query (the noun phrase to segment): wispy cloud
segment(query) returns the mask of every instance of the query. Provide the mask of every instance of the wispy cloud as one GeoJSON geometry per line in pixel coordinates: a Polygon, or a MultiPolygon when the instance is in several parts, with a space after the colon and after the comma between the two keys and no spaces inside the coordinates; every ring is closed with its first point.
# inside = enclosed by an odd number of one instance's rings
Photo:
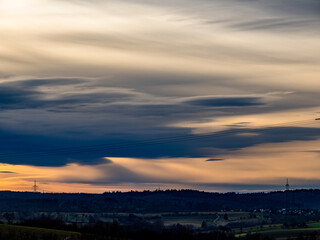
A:
{"type": "Polygon", "coordinates": [[[208,162],[212,162],[223,161],[226,159],[217,158],[215,159],[209,159],[205,160],[208,162]]]}
{"type": "Polygon", "coordinates": [[[0,171],[1,174],[14,174],[16,172],[6,171],[0,171]]]}

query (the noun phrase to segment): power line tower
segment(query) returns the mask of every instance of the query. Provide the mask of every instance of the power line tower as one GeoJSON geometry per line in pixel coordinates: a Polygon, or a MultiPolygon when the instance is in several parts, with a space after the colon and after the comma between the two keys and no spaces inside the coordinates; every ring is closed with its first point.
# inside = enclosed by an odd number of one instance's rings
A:
{"type": "Polygon", "coordinates": [[[295,209],[296,205],[295,200],[295,192],[292,188],[291,192],[291,196],[292,194],[291,199],[291,208],[294,209],[295,209]]]}
{"type": "Polygon", "coordinates": [[[287,191],[291,190],[290,189],[289,181],[287,177],[287,181],[285,186],[286,190],[287,191]]]}
{"type": "Polygon", "coordinates": [[[32,188],[33,188],[33,192],[36,193],[39,187],[38,188],[36,180],[34,180],[34,184],[32,188]]]}
{"type": "Polygon", "coordinates": [[[290,187],[288,177],[286,183],[285,187],[286,191],[285,189],[286,204],[286,209],[289,209],[290,207],[290,197],[289,195],[290,191],[290,187]]]}

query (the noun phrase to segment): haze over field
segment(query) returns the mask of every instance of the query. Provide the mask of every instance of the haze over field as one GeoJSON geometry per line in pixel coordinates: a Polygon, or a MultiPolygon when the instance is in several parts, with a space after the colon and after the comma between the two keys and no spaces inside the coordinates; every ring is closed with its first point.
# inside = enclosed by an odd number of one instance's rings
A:
{"type": "Polygon", "coordinates": [[[148,0],[0,0],[0,163],[0,190],[30,190],[35,178],[40,184],[41,191],[102,192],[109,190],[119,190],[167,188],[189,188],[213,191],[253,191],[282,189],[287,177],[295,188],[318,188],[320,183],[320,121],[313,120],[320,116],[320,40],[320,0],[166,0],[160,1],[148,0]]]}

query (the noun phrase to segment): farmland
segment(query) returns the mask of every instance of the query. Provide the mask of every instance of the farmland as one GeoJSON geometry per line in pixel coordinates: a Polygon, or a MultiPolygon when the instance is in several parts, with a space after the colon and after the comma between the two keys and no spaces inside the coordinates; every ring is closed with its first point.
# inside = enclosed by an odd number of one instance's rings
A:
{"type": "MultiPolygon", "coordinates": [[[[66,219],[70,221],[54,220],[51,225],[46,219],[32,222],[16,222],[15,225],[0,224],[0,239],[54,239],[61,240],[68,239],[72,240],[85,239],[82,231],[89,226],[89,230],[87,236],[95,236],[97,231],[102,237],[106,230],[115,226],[118,232],[127,231],[138,231],[148,229],[158,232],[164,229],[172,229],[172,226],[186,226],[187,231],[194,231],[198,233],[208,233],[218,231],[224,232],[239,239],[247,239],[251,236],[258,236],[263,239],[301,239],[301,236],[306,236],[314,240],[319,239],[320,231],[320,221],[299,222],[301,216],[288,215],[284,216],[279,214],[272,213],[248,212],[231,212],[187,212],[145,213],[138,213],[134,214],[130,213],[103,213],[99,214],[67,213],[58,213],[66,219]],[[76,219],[81,219],[79,217],[91,219],[91,223],[76,222],[76,219]],[[276,217],[283,223],[272,223],[272,219],[276,217]],[[60,225],[55,224],[60,221],[60,225]],[[32,226],[25,226],[29,224],[32,226]]],[[[107,235],[104,239],[113,239],[113,236],[107,235]]],[[[112,229],[109,234],[115,234],[112,229]]],[[[119,239],[123,237],[120,232],[119,239]]]]}
{"type": "Polygon", "coordinates": [[[261,236],[270,237],[277,239],[282,239],[297,238],[301,235],[314,236],[314,237],[318,236],[319,239],[320,229],[320,223],[318,222],[316,223],[308,223],[306,227],[305,228],[285,229],[281,227],[283,226],[277,225],[279,226],[274,225],[274,226],[265,227],[262,229],[257,228],[253,228],[245,229],[245,232],[234,235],[239,238],[246,236],[248,234],[260,234],[261,236]]]}
{"type": "Polygon", "coordinates": [[[0,239],[8,239],[12,240],[17,239],[22,239],[47,240],[52,239],[59,240],[63,240],[67,239],[72,240],[76,240],[80,239],[80,233],[66,231],[50,229],[46,229],[33,227],[20,226],[6,225],[0,225],[0,239]]]}

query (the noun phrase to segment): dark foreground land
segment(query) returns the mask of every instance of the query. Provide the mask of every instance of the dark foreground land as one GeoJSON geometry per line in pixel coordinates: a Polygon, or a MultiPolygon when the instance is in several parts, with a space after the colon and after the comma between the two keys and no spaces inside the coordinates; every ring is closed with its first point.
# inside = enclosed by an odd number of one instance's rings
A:
{"type": "Polygon", "coordinates": [[[188,190],[169,190],[167,191],[159,191],[129,192],[125,193],[117,192],[101,194],[61,194],[53,193],[47,194],[23,192],[0,192],[0,239],[35,239],[107,239],[112,240],[133,239],[163,239],[204,240],[215,239],[219,240],[252,239],[293,239],[320,240],[320,190],[300,190],[281,192],[240,194],[232,193],[210,193],[188,190]]]}

